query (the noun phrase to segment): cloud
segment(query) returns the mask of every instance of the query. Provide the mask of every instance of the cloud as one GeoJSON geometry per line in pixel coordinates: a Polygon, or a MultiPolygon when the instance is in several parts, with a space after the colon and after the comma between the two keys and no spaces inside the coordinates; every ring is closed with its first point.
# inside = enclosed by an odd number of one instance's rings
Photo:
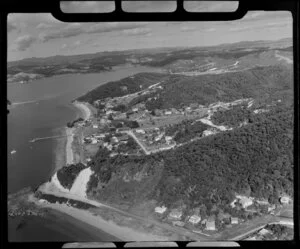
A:
{"type": "Polygon", "coordinates": [[[116,31],[122,31],[143,27],[147,25],[149,23],[145,23],[145,22],[143,23],[101,23],[95,24],[89,28],[86,32],[87,33],[100,33],[116,31]]]}
{"type": "Polygon", "coordinates": [[[195,31],[197,29],[195,27],[191,26],[182,26],[181,28],[180,26],[180,31],[185,32],[195,31]]]}
{"type": "MultiPolygon", "coordinates": [[[[77,36],[81,34],[92,34],[109,32],[116,31],[120,31],[131,30],[143,27],[147,25],[148,24],[147,22],[139,23],[119,23],[115,22],[113,23],[100,23],[94,24],[86,28],[80,23],[75,23],[69,24],[60,30],[48,33],[43,33],[39,35],[39,37],[42,42],[46,42],[52,40],[62,38],[66,38],[73,37],[77,36]]],[[[132,31],[133,33],[136,32],[138,36],[138,29],[137,31],[132,31]]],[[[142,31],[146,33],[146,30],[142,31]]]]}
{"type": "Polygon", "coordinates": [[[50,40],[61,38],[65,38],[72,37],[76,36],[82,33],[84,33],[84,31],[81,24],[79,23],[73,23],[69,24],[63,28],[57,31],[49,33],[43,33],[39,35],[39,37],[42,42],[46,42],[50,40]]]}
{"type": "Polygon", "coordinates": [[[35,27],[38,29],[48,29],[53,27],[53,25],[48,23],[40,23],[35,27]]]}
{"type": "Polygon", "coordinates": [[[245,26],[243,27],[234,27],[229,29],[229,31],[236,32],[245,31],[253,29],[254,28],[249,26],[245,26]]]}
{"type": "Polygon", "coordinates": [[[209,28],[207,29],[203,30],[206,32],[213,32],[217,30],[214,28],[209,28]]]}
{"type": "Polygon", "coordinates": [[[78,40],[73,43],[69,44],[64,43],[61,47],[60,49],[63,50],[69,50],[69,51],[74,49],[78,47],[83,44],[82,41],[78,40]]]}
{"type": "Polygon", "coordinates": [[[8,33],[16,29],[18,28],[12,24],[8,22],[7,23],[7,31],[8,33]]]}
{"type": "Polygon", "coordinates": [[[134,28],[136,29],[132,29],[124,30],[123,33],[127,35],[133,36],[146,35],[150,35],[152,30],[149,28],[134,28]]]}
{"type": "Polygon", "coordinates": [[[25,35],[17,38],[14,42],[13,46],[13,50],[18,51],[24,51],[32,45],[37,39],[34,37],[30,35],[25,35]]]}

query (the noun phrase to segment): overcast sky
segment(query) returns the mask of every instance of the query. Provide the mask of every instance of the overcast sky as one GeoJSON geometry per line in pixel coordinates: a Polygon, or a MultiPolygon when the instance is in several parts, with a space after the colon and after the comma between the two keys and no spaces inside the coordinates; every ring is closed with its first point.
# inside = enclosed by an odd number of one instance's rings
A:
{"type": "MultiPolygon", "coordinates": [[[[254,12],[249,12],[243,19],[235,21],[219,22],[148,22],[102,23],[66,23],[58,21],[50,14],[9,14],[8,19],[8,61],[32,57],[44,57],[56,55],[69,55],[87,53],[93,53],[101,51],[108,51],[160,47],[187,46],[203,46],[237,42],[247,40],[274,40],[288,37],[292,37],[292,15],[288,12],[269,12],[258,11],[254,12]]],[[[64,4],[61,9],[66,12],[74,12],[91,10],[95,12],[101,11],[108,12],[114,8],[109,4],[98,3],[82,4],[73,2],[64,4]]],[[[173,3],[167,2],[157,2],[153,3],[141,3],[127,6],[127,8],[136,11],[142,10],[146,7],[148,9],[169,11],[174,9],[173,3]]],[[[222,8],[222,4],[214,5],[207,5],[199,3],[193,3],[192,9],[195,10],[207,11],[222,8]]]]}

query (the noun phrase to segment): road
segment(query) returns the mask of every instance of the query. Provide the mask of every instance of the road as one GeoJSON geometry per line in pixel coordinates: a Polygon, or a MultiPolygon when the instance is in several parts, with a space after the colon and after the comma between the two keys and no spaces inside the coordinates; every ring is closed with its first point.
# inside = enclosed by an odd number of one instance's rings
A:
{"type": "Polygon", "coordinates": [[[278,51],[276,51],[275,56],[280,60],[285,60],[288,64],[292,64],[293,62],[293,60],[285,56],[278,54],[278,51]]]}
{"type": "Polygon", "coordinates": [[[273,219],[269,219],[271,220],[268,222],[266,222],[260,225],[258,223],[256,227],[249,230],[250,231],[243,232],[243,233],[230,238],[227,240],[233,240],[235,241],[244,239],[244,238],[253,233],[257,231],[258,231],[263,228],[267,225],[275,224],[279,224],[284,225],[292,228],[294,223],[292,218],[288,218],[277,216],[273,216],[273,219]]]}
{"type": "Polygon", "coordinates": [[[152,154],[151,153],[151,151],[148,151],[145,147],[138,139],[132,131],[122,131],[122,133],[125,133],[133,138],[139,145],[142,149],[146,155],[152,154]]]}
{"type": "Polygon", "coordinates": [[[162,223],[153,219],[140,216],[132,214],[114,207],[101,203],[97,201],[91,200],[69,193],[65,193],[60,191],[54,186],[53,185],[50,189],[49,187],[45,187],[45,185],[43,185],[38,189],[43,193],[48,194],[60,197],[64,197],[69,199],[73,199],[79,201],[95,206],[95,208],[106,208],[121,214],[125,216],[128,216],[144,223],[145,224],[151,224],[168,231],[184,236],[186,236],[193,240],[202,241],[213,240],[208,236],[206,236],[202,234],[196,234],[183,228],[177,227],[164,223],[162,223]]]}

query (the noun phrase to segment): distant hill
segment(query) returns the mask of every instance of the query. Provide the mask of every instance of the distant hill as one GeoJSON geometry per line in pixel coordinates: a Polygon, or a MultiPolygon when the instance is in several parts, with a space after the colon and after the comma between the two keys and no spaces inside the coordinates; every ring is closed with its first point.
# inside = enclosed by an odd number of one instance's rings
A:
{"type": "Polygon", "coordinates": [[[292,92],[292,69],[279,65],[271,65],[273,66],[257,67],[237,72],[230,72],[222,74],[192,76],[176,75],[172,75],[157,73],[142,73],[138,74],[133,77],[128,77],[119,81],[110,82],[100,86],[86,94],[78,98],[79,101],[85,101],[91,103],[96,100],[111,97],[119,97],[127,94],[136,92],[158,82],[164,80],[161,84],[163,88],[160,92],[156,99],[146,100],[146,106],[149,110],[158,109],[164,109],[174,107],[178,107],[192,103],[207,104],[219,101],[223,101],[228,102],[243,98],[265,98],[278,97],[286,91],[292,92]],[[127,86],[128,90],[127,92],[122,91],[122,86],[127,86]]]}

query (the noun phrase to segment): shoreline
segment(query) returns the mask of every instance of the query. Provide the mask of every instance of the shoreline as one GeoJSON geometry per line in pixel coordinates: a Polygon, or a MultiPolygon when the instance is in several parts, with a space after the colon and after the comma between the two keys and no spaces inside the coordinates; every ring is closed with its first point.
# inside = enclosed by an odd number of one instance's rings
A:
{"type": "Polygon", "coordinates": [[[103,235],[104,234],[109,237],[109,240],[100,240],[105,242],[120,241],[170,241],[169,237],[156,235],[138,231],[134,229],[127,226],[122,226],[117,224],[112,220],[107,220],[102,217],[98,214],[88,209],[79,209],[68,205],[64,203],[59,204],[57,203],[41,202],[36,199],[33,195],[28,195],[28,202],[34,203],[38,208],[47,210],[51,210],[51,214],[65,218],[68,222],[72,223],[80,229],[87,230],[91,232],[91,235],[97,235],[97,231],[101,231],[103,235]],[[115,240],[111,240],[112,237],[115,240]]]}
{"type": "MultiPolygon", "coordinates": [[[[66,127],[65,132],[67,136],[66,148],[65,159],[65,165],[70,165],[74,163],[75,155],[74,157],[74,152],[72,148],[72,145],[74,140],[74,136],[76,132],[76,129],[74,128],[70,128],[66,127]]],[[[88,105],[87,103],[75,101],[71,104],[77,109],[77,115],[82,116],[83,119],[86,120],[90,119],[92,115],[92,111],[88,105]],[[80,113],[79,115],[78,113],[79,111],[80,113]]]]}

